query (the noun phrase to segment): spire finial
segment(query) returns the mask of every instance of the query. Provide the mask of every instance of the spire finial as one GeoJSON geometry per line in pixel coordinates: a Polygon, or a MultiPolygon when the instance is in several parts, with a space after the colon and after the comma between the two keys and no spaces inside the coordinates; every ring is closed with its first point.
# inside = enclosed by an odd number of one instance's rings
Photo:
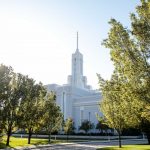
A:
{"type": "Polygon", "coordinates": [[[77,33],[77,51],[78,49],[78,31],[77,33]]]}

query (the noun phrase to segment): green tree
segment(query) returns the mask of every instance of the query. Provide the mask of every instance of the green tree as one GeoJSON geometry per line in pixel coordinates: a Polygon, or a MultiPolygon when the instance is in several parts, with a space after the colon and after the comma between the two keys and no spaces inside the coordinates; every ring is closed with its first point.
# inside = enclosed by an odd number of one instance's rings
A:
{"type": "Polygon", "coordinates": [[[1,135],[3,128],[4,130],[4,125],[3,127],[4,123],[3,116],[2,116],[4,112],[3,111],[4,104],[5,102],[8,98],[7,92],[9,89],[9,84],[11,80],[11,77],[13,73],[13,69],[10,67],[4,66],[6,65],[1,64],[0,67],[0,133],[1,135]]]}
{"type": "Polygon", "coordinates": [[[6,144],[8,147],[10,139],[10,138],[12,131],[17,125],[18,119],[18,114],[19,116],[18,110],[20,105],[20,101],[22,100],[24,95],[23,94],[22,92],[24,77],[23,75],[14,73],[11,67],[7,67],[3,65],[0,66],[1,83],[2,83],[0,91],[1,91],[0,98],[1,96],[1,124],[2,130],[3,128],[7,135],[7,140],[6,144]]]}
{"type": "Polygon", "coordinates": [[[64,126],[64,131],[67,136],[67,140],[68,142],[69,134],[73,133],[74,129],[75,129],[73,119],[71,118],[69,118],[65,121],[64,126]]]}
{"type": "Polygon", "coordinates": [[[114,76],[109,81],[105,81],[99,77],[100,84],[100,88],[102,92],[103,97],[103,101],[101,105],[105,117],[108,119],[108,117],[115,109],[109,104],[115,102],[115,107],[119,112],[115,114],[115,118],[118,114],[122,114],[120,119],[126,120],[126,126],[134,126],[139,125],[146,134],[150,144],[150,114],[149,116],[150,108],[150,64],[149,60],[150,56],[150,0],[141,0],[141,4],[136,7],[136,13],[131,15],[131,29],[125,28],[121,23],[116,21],[115,19],[111,19],[110,22],[111,28],[108,34],[108,38],[102,43],[105,47],[110,49],[111,60],[112,60],[115,68],[112,76],[114,76]],[[108,115],[103,108],[106,108],[106,111],[110,109],[108,115]]]}
{"type": "Polygon", "coordinates": [[[105,122],[108,126],[117,130],[119,137],[119,147],[121,147],[121,134],[123,130],[123,129],[127,127],[127,121],[124,115],[125,115],[128,109],[125,107],[124,100],[122,96],[123,92],[122,89],[123,91],[122,83],[118,78],[117,74],[114,72],[110,81],[107,81],[103,80],[99,75],[99,83],[101,88],[103,99],[101,103],[100,104],[100,109],[103,113],[104,114],[105,122]]]}
{"type": "Polygon", "coordinates": [[[107,124],[105,124],[105,122],[103,118],[101,117],[98,118],[98,123],[96,125],[96,130],[97,128],[100,132],[101,130],[102,135],[104,132],[107,136],[107,131],[109,128],[107,124]]]}
{"type": "Polygon", "coordinates": [[[84,120],[79,128],[80,130],[84,130],[86,133],[87,134],[89,130],[94,128],[94,124],[87,120],[84,120]]]}
{"type": "Polygon", "coordinates": [[[41,83],[37,84],[36,84],[34,80],[30,78],[29,79],[27,75],[26,77],[26,81],[25,86],[26,88],[25,93],[25,97],[24,101],[21,102],[20,109],[19,108],[20,116],[20,122],[19,124],[20,128],[27,129],[28,133],[28,144],[30,144],[32,134],[36,131],[41,129],[42,123],[43,120],[42,120],[44,113],[44,103],[45,99],[44,98],[46,94],[46,90],[45,89],[41,83]]]}
{"type": "Polygon", "coordinates": [[[59,106],[57,106],[56,101],[56,97],[54,93],[52,91],[51,93],[47,93],[47,96],[46,96],[44,109],[45,113],[43,116],[43,126],[49,134],[49,144],[51,141],[51,134],[52,132],[57,131],[61,128],[62,122],[63,117],[59,106]]]}

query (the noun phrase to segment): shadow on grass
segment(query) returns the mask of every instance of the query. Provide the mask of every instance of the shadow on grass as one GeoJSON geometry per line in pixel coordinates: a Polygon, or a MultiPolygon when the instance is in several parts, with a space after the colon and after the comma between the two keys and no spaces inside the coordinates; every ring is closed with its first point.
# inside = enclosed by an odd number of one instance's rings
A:
{"type": "Polygon", "coordinates": [[[42,143],[42,141],[36,142],[32,142],[31,140],[31,145],[40,145],[49,144],[47,140],[47,142],[43,141],[42,143]]]}
{"type": "Polygon", "coordinates": [[[2,143],[0,143],[0,149],[6,148],[7,147],[6,144],[2,143]]]}
{"type": "MultiPolygon", "coordinates": [[[[15,150],[16,147],[27,147],[33,145],[37,146],[40,145],[45,145],[49,144],[48,140],[39,140],[39,141],[34,139],[32,140],[31,138],[31,144],[27,144],[27,142],[26,140],[26,144],[22,145],[23,144],[17,144],[16,146],[12,146],[10,142],[10,146],[6,146],[5,141],[0,142],[0,149],[11,148],[13,148],[15,150]]],[[[59,143],[61,142],[59,141],[52,140],[50,144],[59,143]]]]}
{"type": "Polygon", "coordinates": [[[0,149],[11,148],[13,148],[15,150],[15,147],[11,146],[6,146],[6,144],[4,143],[0,143],[0,149]]]}
{"type": "Polygon", "coordinates": [[[26,145],[19,144],[15,146],[11,146],[11,143],[9,146],[5,146],[7,145],[3,142],[0,143],[0,149],[10,148],[14,148],[12,149],[16,150],[16,147],[27,147],[33,145],[37,146],[38,145],[42,145],[46,144],[44,145],[48,144],[48,141],[32,141],[31,139],[31,144],[27,144],[26,142],[26,145]]]}

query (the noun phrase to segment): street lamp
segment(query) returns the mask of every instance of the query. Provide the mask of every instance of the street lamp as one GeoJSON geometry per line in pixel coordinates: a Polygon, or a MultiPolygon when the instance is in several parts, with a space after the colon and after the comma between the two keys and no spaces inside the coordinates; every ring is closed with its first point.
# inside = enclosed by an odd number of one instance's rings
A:
{"type": "Polygon", "coordinates": [[[90,123],[90,118],[91,112],[89,112],[89,121],[90,123]]]}
{"type": "Polygon", "coordinates": [[[90,139],[91,134],[90,129],[90,118],[91,112],[89,112],[89,141],[90,139]]]}

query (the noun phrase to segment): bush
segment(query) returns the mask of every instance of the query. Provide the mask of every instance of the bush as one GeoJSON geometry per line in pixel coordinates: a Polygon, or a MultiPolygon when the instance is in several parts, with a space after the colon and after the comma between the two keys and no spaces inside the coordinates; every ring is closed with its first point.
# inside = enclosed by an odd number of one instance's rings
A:
{"type": "Polygon", "coordinates": [[[137,136],[141,135],[141,133],[140,129],[132,128],[127,128],[129,129],[125,129],[122,131],[122,135],[125,136],[137,136]]]}
{"type": "Polygon", "coordinates": [[[79,128],[81,130],[85,131],[85,132],[87,135],[89,130],[94,128],[94,124],[87,120],[84,120],[79,128]]]}

